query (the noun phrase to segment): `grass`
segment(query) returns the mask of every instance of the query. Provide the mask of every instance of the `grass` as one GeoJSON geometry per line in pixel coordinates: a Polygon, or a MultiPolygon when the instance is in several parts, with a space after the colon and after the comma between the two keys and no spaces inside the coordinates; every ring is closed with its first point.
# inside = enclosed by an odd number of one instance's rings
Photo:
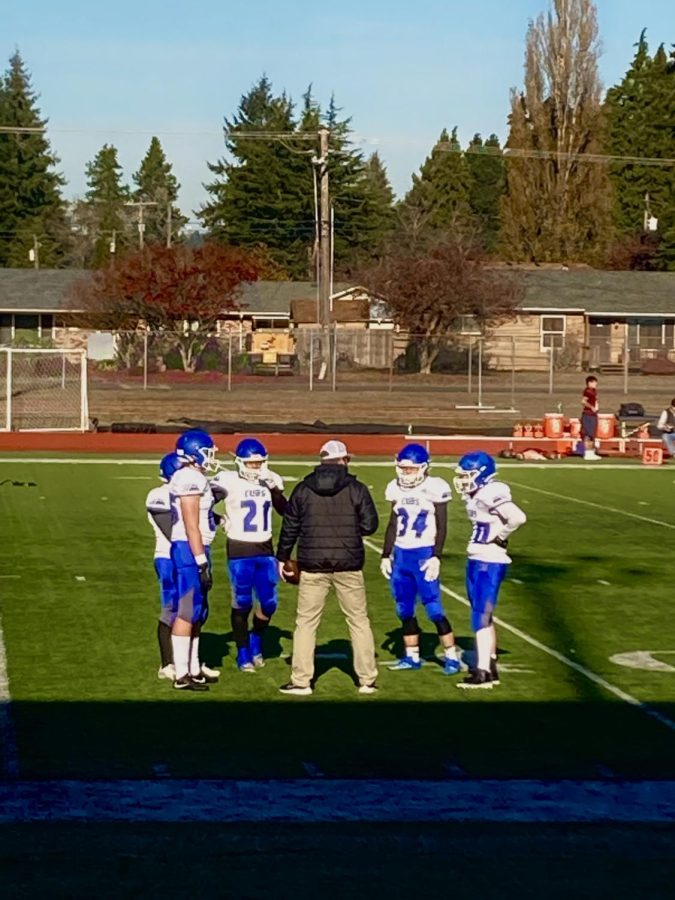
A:
{"type": "MultiPolygon", "coordinates": [[[[435,662],[436,640],[422,613],[425,632],[423,651],[429,662],[420,672],[392,673],[382,664],[379,696],[359,698],[351,678],[346,628],[334,602],[328,605],[319,635],[316,692],[311,698],[282,697],[276,689],[288,678],[296,589],[282,585],[280,607],[267,636],[267,668],[252,677],[236,672],[229,620],[229,597],[222,540],[215,549],[216,582],[203,641],[206,662],[222,667],[221,683],[205,695],[178,695],[155,677],[158,663],[154,635],[158,602],[152,562],[152,536],[144,515],[144,495],[156,483],[154,469],[146,465],[73,465],[14,463],[2,465],[3,478],[36,483],[36,487],[0,486],[0,508],[6,536],[0,570],[3,624],[21,775],[25,777],[153,777],[159,765],[173,776],[238,778],[305,777],[308,765],[330,777],[383,777],[446,778],[451,771],[477,777],[593,778],[603,773],[626,778],[675,777],[675,732],[611,693],[583,673],[502,628],[499,639],[504,674],[501,687],[478,696],[457,690],[435,662]]],[[[674,673],[622,667],[609,660],[614,654],[642,650],[673,652],[669,636],[672,471],[595,469],[504,469],[530,521],[513,542],[514,563],[498,611],[501,619],[675,722],[674,673]]],[[[393,661],[400,651],[401,634],[375,552],[368,551],[366,574],[379,663],[393,661]]],[[[454,502],[443,569],[443,583],[461,596],[467,523],[460,502],[454,502]]],[[[464,649],[472,645],[467,608],[451,596],[445,606],[464,649]]],[[[364,466],[356,471],[371,486],[384,520],[383,488],[391,473],[388,468],[364,466]]],[[[307,467],[282,467],[283,475],[300,478],[307,467]]]]}

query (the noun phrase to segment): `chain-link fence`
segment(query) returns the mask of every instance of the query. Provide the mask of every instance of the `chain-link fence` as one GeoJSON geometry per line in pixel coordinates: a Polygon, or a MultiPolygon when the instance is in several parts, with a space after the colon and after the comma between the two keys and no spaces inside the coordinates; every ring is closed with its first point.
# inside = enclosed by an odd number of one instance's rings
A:
{"type": "MultiPolygon", "coordinates": [[[[437,395],[441,407],[480,412],[513,413],[536,406],[571,411],[577,408],[585,374],[595,371],[618,404],[622,397],[653,393],[671,392],[670,382],[642,378],[643,372],[675,373],[675,336],[619,326],[588,327],[581,318],[578,328],[558,326],[559,320],[551,316],[545,331],[533,316],[483,334],[472,333],[414,334],[392,327],[360,323],[332,326],[324,331],[316,326],[272,330],[232,328],[219,334],[136,332],[84,335],[89,357],[89,380],[93,389],[117,388],[147,390],[177,387],[191,392],[209,387],[214,391],[236,392],[247,389],[298,392],[385,393],[407,395],[409,407],[421,396],[437,395]]],[[[251,409],[248,399],[242,408],[251,409]]]]}

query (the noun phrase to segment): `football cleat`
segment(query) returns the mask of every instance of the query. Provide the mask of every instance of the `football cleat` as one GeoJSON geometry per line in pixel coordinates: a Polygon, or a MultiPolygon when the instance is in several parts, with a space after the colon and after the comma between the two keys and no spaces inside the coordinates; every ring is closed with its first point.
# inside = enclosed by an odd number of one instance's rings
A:
{"type": "Polygon", "coordinates": [[[373,683],[369,684],[364,684],[360,685],[358,689],[358,693],[362,695],[371,695],[377,693],[378,689],[377,685],[373,683]]]}
{"type": "Polygon", "coordinates": [[[168,664],[165,666],[159,668],[158,673],[158,678],[161,679],[171,680],[171,681],[175,680],[175,666],[172,664],[168,664]]]}
{"type": "Polygon", "coordinates": [[[214,681],[218,680],[220,676],[220,671],[216,669],[211,668],[202,663],[200,670],[202,674],[214,681]]]}
{"type": "Polygon", "coordinates": [[[296,685],[292,682],[289,682],[279,688],[279,691],[284,694],[290,695],[307,696],[312,694],[312,687],[308,686],[304,687],[296,685]]]}
{"type": "Polygon", "coordinates": [[[191,676],[194,680],[201,684],[213,684],[218,682],[219,673],[214,677],[206,674],[202,668],[199,673],[191,676]]]}
{"type": "Polygon", "coordinates": [[[459,661],[455,658],[445,658],[443,664],[443,674],[449,676],[453,676],[459,673],[461,669],[461,665],[459,661]]]}
{"type": "Polygon", "coordinates": [[[237,653],[237,658],[236,663],[239,671],[246,673],[255,673],[255,667],[252,661],[250,651],[246,648],[240,648],[237,653]]]}
{"type": "Polygon", "coordinates": [[[261,654],[257,654],[252,657],[252,663],[255,669],[262,668],[265,666],[265,662],[264,658],[261,654]]]}
{"type": "Polygon", "coordinates": [[[421,659],[416,661],[411,657],[406,656],[398,660],[398,661],[395,665],[388,667],[392,671],[415,670],[421,669],[422,665],[421,659]]]}
{"type": "Polygon", "coordinates": [[[173,684],[174,689],[186,691],[202,692],[210,690],[204,679],[204,681],[200,681],[189,675],[185,675],[180,678],[175,680],[173,684]]]}
{"type": "Polygon", "coordinates": [[[494,682],[489,671],[478,669],[474,669],[465,679],[456,685],[457,688],[464,689],[492,689],[494,682]]]}

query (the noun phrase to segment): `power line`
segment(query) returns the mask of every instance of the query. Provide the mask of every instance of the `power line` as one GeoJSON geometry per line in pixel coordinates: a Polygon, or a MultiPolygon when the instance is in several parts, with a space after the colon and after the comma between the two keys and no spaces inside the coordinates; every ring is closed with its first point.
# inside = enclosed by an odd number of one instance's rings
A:
{"type": "Polygon", "coordinates": [[[573,161],[602,164],[620,163],[629,164],[638,164],[644,166],[660,166],[671,167],[675,166],[675,158],[663,158],[586,153],[580,153],[560,151],[535,150],[514,148],[484,147],[469,147],[464,150],[456,145],[449,142],[439,142],[434,148],[444,152],[488,156],[500,158],[514,158],[573,161]]]}

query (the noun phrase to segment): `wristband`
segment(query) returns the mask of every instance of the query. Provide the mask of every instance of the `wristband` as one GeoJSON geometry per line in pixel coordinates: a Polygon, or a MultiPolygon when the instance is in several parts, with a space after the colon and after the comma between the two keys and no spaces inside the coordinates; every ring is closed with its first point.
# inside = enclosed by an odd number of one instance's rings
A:
{"type": "Polygon", "coordinates": [[[206,554],[204,553],[195,556],[195,563],[199,566],[207,565],[208,561],[206,554]]]}

